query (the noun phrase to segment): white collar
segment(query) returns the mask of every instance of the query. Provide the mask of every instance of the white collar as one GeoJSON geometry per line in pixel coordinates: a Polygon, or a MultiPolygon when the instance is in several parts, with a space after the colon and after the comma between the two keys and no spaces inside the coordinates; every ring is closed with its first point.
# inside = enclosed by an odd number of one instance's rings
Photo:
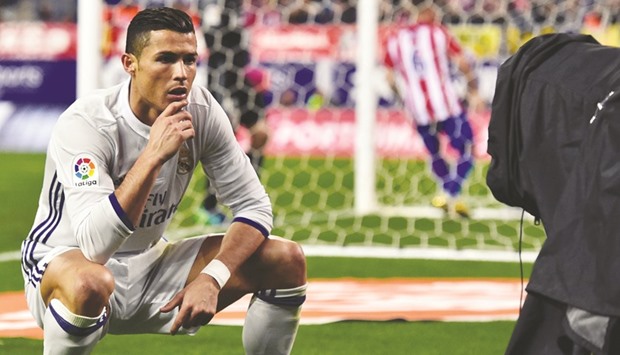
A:
{"type": "Polygon", "coordinates": [[[120,108],[120,112],[127,122],[132,129],[141,136],[148,139],[150,135],[150,131],[151,127],[147,125],[138,119],[131,109],[129,102],[129,88],[131,79],[127,79],[123,84],[120,91],[119,96],[120,108]]]}

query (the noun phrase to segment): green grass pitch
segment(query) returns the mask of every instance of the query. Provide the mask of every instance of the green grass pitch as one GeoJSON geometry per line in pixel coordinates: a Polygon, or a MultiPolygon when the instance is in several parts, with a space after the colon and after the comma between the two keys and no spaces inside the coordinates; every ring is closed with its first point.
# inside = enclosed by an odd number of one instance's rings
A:
{"type": "MultiPolygon", "coordinates": [[[[299,330],[293,354],[496,354],[503,353],[515,322],[509,321],[467,323],[417,322],[342,322],[324,325],[302,325],[299,330]]],[[[518,264],[465,261],[453,261],[308,257],[308,278],[373,277],[519,277],[520,272],[518,264]]],[[[32,222],[41,185],[44,156],[40,154],[20,154],[0,153],[0,195],[2,199],[0,206],[0,252],[17,251],[32,222]]],[[[203,329],[195,337],[150,335],[128,336],[108,336],[96,347],[95,354],[142,354],[146,353],[163,354],[242,354],[241,339],[241,328],[232,326],[211,326],[203,329]]],[[[40,354],[43,346],[39,340],[15,338],[0,339],[0,354],[40,354]]],[[[0,291],[17,290],[23,289],[18,261],[0,262],[0,291]]],[[[525,264],[525,276],[530,274],[531,264],[525,264]]]]}

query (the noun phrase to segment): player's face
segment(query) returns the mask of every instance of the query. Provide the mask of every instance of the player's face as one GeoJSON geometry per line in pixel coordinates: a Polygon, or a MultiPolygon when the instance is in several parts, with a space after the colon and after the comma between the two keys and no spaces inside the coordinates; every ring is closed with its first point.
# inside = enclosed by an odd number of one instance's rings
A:
{"type": "Polygon", "coordinates": [[[186,99],[196,75],[197,51],[197,41],[194,33],[180,33],[168,30],[151,31],[148,43],[143,49],[139,57],[135,59],[134,68],[129,72],[132,76],[130,98],[131,108],[141,121],[151,125],[162,111],[172,102],[186,99]]]}

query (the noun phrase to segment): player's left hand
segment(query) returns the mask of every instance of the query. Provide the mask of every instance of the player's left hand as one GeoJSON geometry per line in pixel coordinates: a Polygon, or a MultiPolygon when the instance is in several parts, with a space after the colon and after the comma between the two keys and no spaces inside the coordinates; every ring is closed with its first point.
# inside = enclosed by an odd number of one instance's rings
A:
{"type": "Polygon", "coordinates": [[[217,303],[219,291],[218,285],[209,275],[201,274],[193,281],[177,294],[165,305],[159,310],[165,314],[180,306],[179,312],[170,330],[171,334],[175,335],[182,326],[187,329],[208,324],[217,312],[217,303]]]}

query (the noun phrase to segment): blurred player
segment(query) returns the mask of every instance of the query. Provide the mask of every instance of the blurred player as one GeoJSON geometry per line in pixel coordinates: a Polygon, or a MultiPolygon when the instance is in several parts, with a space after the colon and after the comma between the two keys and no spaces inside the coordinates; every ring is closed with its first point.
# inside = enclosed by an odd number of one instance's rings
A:
{"type": "Polygon", "coordinates": [[[269,235],[272,224],[271,204],[248,159],[235,140],[230,123],[223,110],[206,89],[192,85],[196,74],[197,44],[192,21],[185,12],[169,8],[141,10],[128,27],[126,52],[121,58],[129,79],[123,83],[78,100],[60,116],[48,147],[43,187],[33,227],[22,245],[22,266],[28,306],[38,325],[44,329],[44,350],[45,354],[88,353],[105,334],[152,333],[194,333],[218,312],[248,293],[254,294],[247,312],[243,333],[244,348],[247,354],[281,354],[290,352],[294,341],[306,288],[305,261],[301,248],[296,243],[269,235]],[[223,201],[232,209],[234,217],[226,233],[169,242],[162,235],[177,209],[199,161],[223,201]]]}
{"type": "Polygon", "coordinates": [[[398,30],[387,38],[385,63],[388,68],[388,80],[396,86],[403,101],[406,110],[413,120],[431,157],[431,168],[441,185],[444,194],[437,196],[433,199],[433,205],[448,211],[453,208],[456,213],[465,217],[469,216],[466,205],[457,199],[466,178],[473,167],[472,148],[473,133],[467,117],[467,113],[460,102],[456,87],[452,82],[450,72],[451,63],[456,64],[466,77],[468,85],[469,104],[478,110],[481,104],[477,91],[477,85],[473,70],[459,44],[438,21],[435,10],[430,4],[419,8],[418,20],[415,24],[398,30]],[[439,137],[440,132],[447,134],[451,145],[458,153],[456,164],[451,166],[441,152],[439,137]]]}

